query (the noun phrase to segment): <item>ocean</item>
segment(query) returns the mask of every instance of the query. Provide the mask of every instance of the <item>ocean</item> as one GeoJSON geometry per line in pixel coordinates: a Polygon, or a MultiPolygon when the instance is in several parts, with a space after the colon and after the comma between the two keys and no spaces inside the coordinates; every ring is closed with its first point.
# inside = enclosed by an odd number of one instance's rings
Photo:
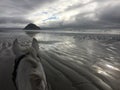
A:
{"type": "MultiPolygon", "coordinates": [[[[2,57],[5,55],[11,55],[8,53],[3,53],[5,48],[10,47],[11,47],[13,42],[16,38],[18,39],[20,44],[24,47],[31,45],[32,38],[36,38],[38,40],[39,44],[40,54],[42,59],[41,61],[43,65],[48,81],[50,82],[53,89],[54,90],[71,90],[69,89],[63,89],[68,87],[65,84],[65,82],[61,83],[63,79],[62,80],[62,75],[66,77],[67,78],[68,76],[71,83],[73,79],[77,81],[75,82],[80,82],[72,85],[76,87],[80,84],[84,84],[83,81],[85,80],[89,82],[99,90],[120,90],[120,34],[119,30],[109,30],[105,31],[97,30],[75,30],[77,31],[71,30],[64,31],[62,30],[43,30],[39,31],[35,30],[28,31],[16,30],[12,30],[10,31],[0,32],[0,57],[2,57]],[[55,83],[53,85],[53,82],[57,82],[55,83]],[[55,80],[53,79],[58,78],[55,80]],[[78,77],[76,76],[79,75],[78,77]]],[[[72,89],[75,90],[82,90],[80,89],[72,89]]],[[[88,89],[82,89],[85,90],[90,90],[88,89]]],[[[0,63],[1,66],[3,64],[1,63],[0,63]]],[[[3,73],[2,70],[1,73],[3,73]]]]}

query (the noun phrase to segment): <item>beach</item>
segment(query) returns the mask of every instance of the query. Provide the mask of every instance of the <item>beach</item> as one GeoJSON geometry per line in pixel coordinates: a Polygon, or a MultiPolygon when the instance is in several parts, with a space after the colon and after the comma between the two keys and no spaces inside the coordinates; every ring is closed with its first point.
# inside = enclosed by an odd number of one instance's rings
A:
{"type": "Polygon", "coordinates": [[[32,38],[36,38],[38,40],[39,44],[39,48],[41,60],[41,62],[45,71],[47,79],[53,89],[54,90],[92,90],[90,89],[99,90],[119,90],[120,88],[119,83],[120,85],[120,60],[119,62],[120,57],[119,55],[120,51],[120,47],[119,34],[113,33],[108,34],[110,33],[105,34],[103,33],[99,35],[100,39],[98,39],[96,33],[87,33],[82,33],[78,31],[76,33],[71,31],[55,31],[57,32],[51,31],[31,31],[31,34],[27,33],[23,31],[16,31],[12,32],[8,31],[10,32],[1,32],[0,35],[0,88],[2,88],[2,90],[13,90],[15,89],[13,83],[11,79],[15,57],[12,50],[12,45],[13,41],[17,38],[19,42],[23,47],[27,47],[31,45],[32,38]]]}

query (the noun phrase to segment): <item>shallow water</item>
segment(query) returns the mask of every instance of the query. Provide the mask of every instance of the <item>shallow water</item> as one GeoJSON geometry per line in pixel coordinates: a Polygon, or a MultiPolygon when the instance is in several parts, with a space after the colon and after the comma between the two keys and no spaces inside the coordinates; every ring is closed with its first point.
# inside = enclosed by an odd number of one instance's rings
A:
{"type": "Polygon", "coordinates": [[[88,32],[76,31],[77,32],[69,31],[55,31],[57,32],[51,31],[31,31],[27,32],[19,31],[20,32],[14,31],[12,31],[7,32],[1,32],[0,35],[0,43],[1,53],[4,49],[3,48],[11,46],[14,39],[18,38],[20,43],[22,46],[26,46],[30,45],[33,37],[37,39],[39,43],[41,57],[42,59],[42,63],[44,67],[48,81],[51,83],[51,87],[55,90],[91,90],[89,89],[80,89],[88,86],[89,87],[88,83],[92,86],[90,87],[95,87],[95,90],[120,90],[120,39],[120,35],[117,33],[105,33],[91,32],[93,33],[88,32]],[[76,87],[77,89],[73,88],[71,89],[69,84],[68,81],[72,83],[72,87],[76,87]],[[56,82],[58,83],[53,83],[56,82]]]}

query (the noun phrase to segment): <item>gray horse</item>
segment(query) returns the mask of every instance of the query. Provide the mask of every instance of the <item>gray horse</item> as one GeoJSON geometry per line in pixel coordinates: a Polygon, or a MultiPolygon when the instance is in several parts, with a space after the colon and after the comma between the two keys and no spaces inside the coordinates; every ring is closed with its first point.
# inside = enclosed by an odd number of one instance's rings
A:
{"type": "Polygon", "coordinates": [[[30,47],[24,48],[19,45],[21,44],[19,44],[17,39],[16,39],[13,44],[13,48],[12,48],[14,53],[16,56],[14,67],[13,73],[12,74],[12,78],[15,86],[17,90],[48,90],[47,87],[46,77],[44,72],[43,67],[40,61],[40,59],[38,55],[39,51],[39,46],[36,39],[33,39],[32,44],[32,46],[30,47]]]}

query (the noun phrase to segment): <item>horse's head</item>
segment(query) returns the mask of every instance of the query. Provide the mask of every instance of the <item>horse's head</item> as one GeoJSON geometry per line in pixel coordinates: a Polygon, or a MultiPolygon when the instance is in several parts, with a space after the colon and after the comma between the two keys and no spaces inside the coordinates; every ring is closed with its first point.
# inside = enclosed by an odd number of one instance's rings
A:
{"type": "Polygon", "coordinates": [[[12,47],[14,54],[16,55],[15,66],[14,64],[13,78],[14,84],[15,84],[17,89],[20,90],[47,90],[46,88],[47,84],[45,75],[42,65],[40,61],[40,59],[38,55],[40,54],[38,54],[39,52],[39,47],[38,43],[36,39],[33,39],[32,44],[32,46],[31,47],[27,47],[25,48],[21,47],[17,39],[16,39],[13,44],[13,49],[12,47]]]}

